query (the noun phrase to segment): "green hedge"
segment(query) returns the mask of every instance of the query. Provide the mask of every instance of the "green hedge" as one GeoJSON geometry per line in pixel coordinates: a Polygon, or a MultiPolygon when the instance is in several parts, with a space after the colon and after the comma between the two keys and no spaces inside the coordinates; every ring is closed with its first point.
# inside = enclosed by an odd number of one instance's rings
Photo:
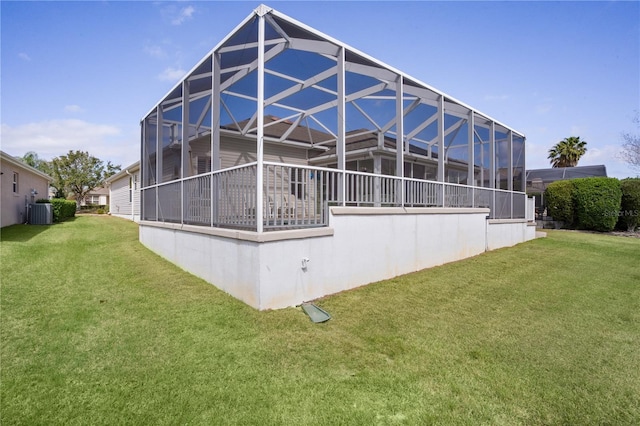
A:
{"type": "Polygon", "coordinates": [[[618,222],[616,226],[619,229],[629,231],[635,230],[640,224],[640,178],[627,178],[620,181],[622,196],[620,210],[618,214],[618,222]]]}
{"type": "Polygon", "coordinates": [[[50,200],[52,205],[53,213],[53,218],[54,222],[60,222],[70,217],[74,217],[76,212],[76,202],[63,199],[53,198],[55,199],[50,200]]]}
{"type": "Polygon", "coordinates": [[[544,200],[547,207],[547,215],[552,217],[554,220],[563,222],[565,227],[571,228],[575,221],[575,214],[573,206],[573,193],[574,189],[573,180],[563,180],[550,183],[544,193],[544,200]]]}
{"type": "Polygon", "coordinates": [[[618,220],[618,213],[620,210],[622,193],[619,180],[615,178],[597,177],[587,178],[573,179],[573,203],[575,214],[577,220],[575,224],[578,229],[593,230],[597,231],[608,232],[613,230],[618,220]]]}

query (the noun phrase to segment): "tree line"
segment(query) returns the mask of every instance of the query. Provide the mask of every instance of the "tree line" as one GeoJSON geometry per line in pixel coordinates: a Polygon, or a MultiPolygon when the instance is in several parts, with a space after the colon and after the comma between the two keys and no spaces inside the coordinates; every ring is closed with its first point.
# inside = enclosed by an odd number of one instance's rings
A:
{"type": "Polygon", "coordinates": [[[121,166],[112,164],[109,160],[106,164],[101,160],[91,155],[86,151],[70,150],[67,154],[54,158],[50,161],[42,160],[35,151],[28,151],[21,159],[26,164],[39,170],[53,178],[50,185],[55,191],[55,198],[66,198],[73,193],[78,205],[84,200],[88,193],[97,188],[104,185],[104,181],[121,170],[121,166]]]}

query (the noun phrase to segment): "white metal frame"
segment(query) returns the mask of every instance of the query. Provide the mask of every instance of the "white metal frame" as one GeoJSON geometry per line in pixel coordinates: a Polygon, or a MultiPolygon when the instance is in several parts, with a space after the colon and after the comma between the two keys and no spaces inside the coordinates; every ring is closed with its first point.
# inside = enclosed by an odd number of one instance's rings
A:
{"type": "MultiPolygon", "coordinates": [[[[328,135],[325,140],[311,142],[310,147],[327,149],[326,145],[335,143],[337,164],[340,175],[338,190],[339,205],[346,205],[347,181],[347,106],[353,106],[374,128],[359,134],[378,134],[378,144],[383,143],[385,133],[396,138],[395,160],[398,196],[397,204],[403,207],[408,196],[403,178],[405,157],[409,154],[411,141],[427,146],[427,158],[433,160],[433,147],[437,147],[437,174],[442,200],[446,198],[446,174],[450,149],[464,146],[453,144],[463,126],[467,125],[467,182],[475,183],[475,137],[489,146],[489,189],[496,188],[496,131],[507,134],[509,158],[507,173],[510,193],[524,188],[513,188],[513,135],[525,140],[524,135],[436,89],[337,40],[264,5],[260,5],[202,59],[142,120],[142,155],[141,168],[145,168],[147,122],[156,124],[156,180],[150,185],[147,172],[143,172],[142,189],[155,191],[156,218],[160,217],[160,187],[173,182],[163,182],[163,141],[164,127],[182,125],[180,160],[180,221],[184,223],[187,204],[185,181],[191,178],[189,170],[189,142],[192,128],[196,137],[209,133],[211,138],[211,174],[220,170],[221,112],[226,111],[236,128],[224,130],[255,139],[257,152],[255,208],[257,212],[265,211],[264,176],[265,126],[274,125],[287,120],[292,122],[291,127],[279,139],[279,143],[301,145],[288,139],[296,127],[309,123],[319,126],[328,135]],[[268,68],[268,62],[289,49],[312,53],[336,63],[305,78],[268,68]],[[380,124],[359,102],[366,101],[395,102],[395,117],[380,124]],[[305,109],[289,103],[287,99],[305,90],[313,90],[330,95],[333,99],[305,109]],[[257,109],[242,127],[239,123],[245,117],[235,117],[227,102],[234,99],[255,103],[257,109]],[[291,86],[265,97],[265,79],[267,75],[291,82],[291,86]],[[373,83],[352,93],[347,92],[347,73],[369,77],[373,83]],[[233,86],[255,71],[257,78],[255,96],[237,91],[233,86]],[[421,121],[409,129],[404,120],[422,105],[435,108],[435,113],[421,116],[421,121]],[[250,59],[257,49],[257,57],[245,63],[223,64],[223,55],[246,52],[250,59]],[[239,34],[257,23],[257,40],[229,44],[239,34]],[[290,112],[273,123],[265,124],[265,110],[269,106],[290,112]],[[195,124],[190,122],[190,104],[204,98],[208,99],[195,124]],[[336,129],[318,117],[321,113],[336,109],[336,129]],[[433,125],[437,128],[436,136],[429,140],[420,138],[420,134],[433,125]],[[478,127],[489,131],[489,140],[484,142],[477,132],[478,127]],[[323,81],[336,77],[335,90],[322,85],[323,81]],[[285,24],[285,28],[298,28],[294,35],[305,34],[309,37],[290,35],[278,22],[285,24]],[[266,25],[278,34],[276,38],[266,39],[266,25]],[[182,108],[180,119],[169,118],[175,108],[182,108]],[[445,125],[446,116],[456,118],[455,124],[445,125]],[[199,91],[195,87],[208,81],[210,87],[199,91]],[[204,125],[209,110],[211,126],[204,125]]],[[[485,181],[485,154],[481,154],[480,187],[485,181]]],[[[257,220],[256,231],[261,234],[264,230],[263,221],[257,220]]],[[[211,201],[220,197],[211,184],[211,201]]],[[[212,225],[217,221],[212,206],[210,221],[212,225]]],[[[492,191],[492,205],[496,206],[496,191],[492,191]]],[[[379,158],[374,168],[380,172],[379,158]]],[[[509,216],[514,214],[512,201],[509,216]]],[[[524,183],[524,168],[521,172],[524,183]]]]}

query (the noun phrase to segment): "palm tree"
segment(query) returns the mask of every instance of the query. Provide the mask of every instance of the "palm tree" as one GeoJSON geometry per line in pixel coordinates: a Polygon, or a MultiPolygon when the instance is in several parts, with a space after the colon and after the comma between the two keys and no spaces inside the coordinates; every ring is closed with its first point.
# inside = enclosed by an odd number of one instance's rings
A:
{"type": "Polygon", "coordinates": [[[587,150],[586,146],[587,142],[577,137],[571,136],[559,142],[550,149],[548,157],[553,168],[564,167],[575,167],[578,163],[579,159],[585,154],[587,150]]]}

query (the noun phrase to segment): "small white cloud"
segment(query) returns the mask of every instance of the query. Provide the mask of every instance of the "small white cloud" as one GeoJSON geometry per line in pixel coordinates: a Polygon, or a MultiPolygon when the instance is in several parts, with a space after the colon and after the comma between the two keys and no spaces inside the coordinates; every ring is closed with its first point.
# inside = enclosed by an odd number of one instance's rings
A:
{"type": "Polygon", "coordinates": [[[64,111],[70,113],[80,113],[85,111],[80,107],[81,106],[76,105],[68,105],[64,107],[64,111]]]}
{"type": "Polygon", "coordinates": [[[171,21],[172,25],[180,25],[186,21],[187,20],[192,18],[194,11],[195,13],[195,8],[192,6],[188,6],[183,8],[179,11],[178,16],[174,17],[171,21]]]}
{"type": "Polygon", "coordinates": [[[25,61],[31,61],[31,59],[29,55],[26,53],[22,52],[18,54],[18,56],[19,58],[25,61]]]}
{"type": "Polygon", "coordinates": [[[183,77],[186,73],[186,71],[180,68],[176,68],[170,67],[166,69],[165,69],[162,73],[158,75],[158,79],[162,80],[163,81],[176,81],[183,77]]]}

